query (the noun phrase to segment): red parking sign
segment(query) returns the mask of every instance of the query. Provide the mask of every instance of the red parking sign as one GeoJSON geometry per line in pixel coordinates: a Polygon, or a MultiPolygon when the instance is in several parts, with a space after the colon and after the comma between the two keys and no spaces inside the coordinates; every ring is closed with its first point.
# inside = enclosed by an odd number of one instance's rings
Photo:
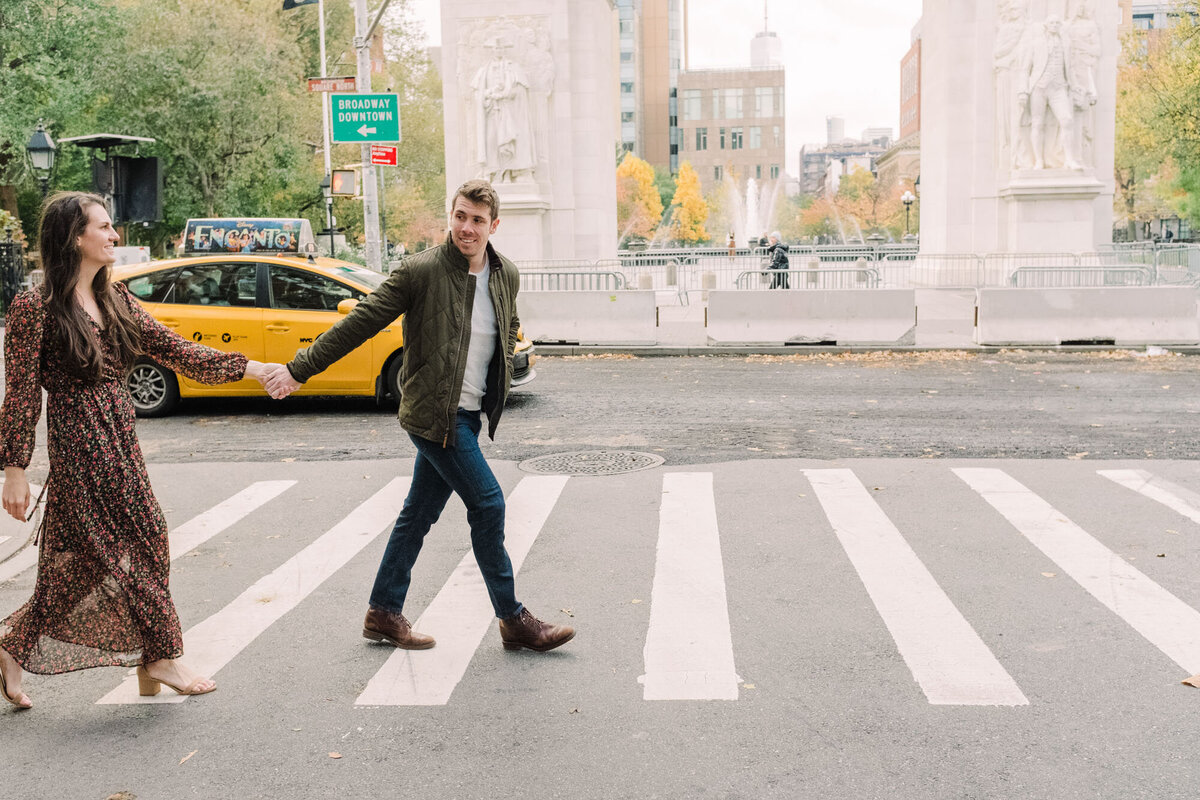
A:
{"type": "Polygon", "coordinates": [[[373,165],[382,165],[397,166],[397,147],[393,146],[379,145],[370,145],[370,163],[373,165]]]}

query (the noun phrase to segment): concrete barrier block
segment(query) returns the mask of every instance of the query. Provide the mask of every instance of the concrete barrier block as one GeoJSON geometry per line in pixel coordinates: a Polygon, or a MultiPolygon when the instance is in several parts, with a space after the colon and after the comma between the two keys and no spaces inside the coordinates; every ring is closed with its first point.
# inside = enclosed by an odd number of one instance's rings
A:
{"type": "Polygon", "coordinates": [[[1200,343],[1200,320],[1197,313],[1197,291],[1191,287],[1159,286],[1153,287],[1006,288],[977,290],[975,342],[985,345],[1047,345],[1107,343],[1123,346],[1165,345],[1190,345],[1200,343]]]}
{"type": "Polygon", "coordinates": [[[872,345],[912,345],[915,341],[915,291],[910,289],[844,290],[804,290],[711,291],[708,300],[708,337],[713,344],[767,345],[806,344],[835,344],[839,346],[872,345]]]}
{"type": "Polygon", "coordinates": [[[657,343],[656,293],[652,291],[623,291],[614,292],[596,291],[527,291],[517,294],[517,307],[526,338],[536,342],[587,345],[653,345],[657,343]]]}

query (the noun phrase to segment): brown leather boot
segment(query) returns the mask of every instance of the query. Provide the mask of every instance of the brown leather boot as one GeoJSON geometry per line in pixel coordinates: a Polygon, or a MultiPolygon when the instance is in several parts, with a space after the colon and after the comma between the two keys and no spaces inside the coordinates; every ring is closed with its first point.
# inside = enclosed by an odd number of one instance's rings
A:
{"type": "Polygon", "coordinates": [[[434,638],[414,631],[406,618],[402,615],[371,607],[368,611],[364,622],[363,637],[375,641],[386,641],[398,648],[411,650],[428,649],[435,645],[434,638]]]}
{"type": "Polygon", "coordinates": [[[541,653],[559,647],[572,639],[575,634],[574,629],[568,626],[545,623],[534,617],[527,609],[523,608],[517,616],[499,620],[499,625],[503,646],[507,650],[518,650],[524,647],[541,653]]]}

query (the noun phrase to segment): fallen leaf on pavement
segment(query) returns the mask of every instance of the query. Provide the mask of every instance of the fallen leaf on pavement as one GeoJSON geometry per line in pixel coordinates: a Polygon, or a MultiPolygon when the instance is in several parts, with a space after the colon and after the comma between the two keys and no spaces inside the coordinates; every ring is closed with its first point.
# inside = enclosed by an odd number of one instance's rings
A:
{"type": "Polygon", "coordinates": [[[1181,681],[1182,684],[1187,685],[1198,688],[1200,688],[1200,674],[1197,674],[1190,677],[1181,681]]]}
{"type": "Polygon", "coordinates": [[[1056,573],[1050,572],[1043,572],[1041,573],[1044,577],[1051,578],[1056,577],[1056,573]]]}
{"type": "Polygon", "coordinates": [[[198,751],[194,750],[180,760],[179,764],[181,765],[187,761],[195,755],[198,751]]]}
{"type": "Polygon", "coordinates": [[[633,599],[632,598],[631,603],[635,604],[639,604],[643,601],[640,599],[633,599]]]}
{"type": "Polygon", "coordinates": [[[566,614],[570,617],[573,617],[573,609],[561,608],[560,609],[561,612],[566,614]]]}
{"type": "Polygon", "coordinates": [[[328,754],[331,759],[342,759],[342,754],[338,752],[334,751],[328,754]]]}

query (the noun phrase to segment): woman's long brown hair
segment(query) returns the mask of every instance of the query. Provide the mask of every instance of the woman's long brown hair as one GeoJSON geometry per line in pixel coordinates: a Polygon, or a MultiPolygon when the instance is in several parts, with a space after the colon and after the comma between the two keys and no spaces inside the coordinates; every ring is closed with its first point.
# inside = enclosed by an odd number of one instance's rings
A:
{"type": "MultiPolygon", "coordinates": [[[[80,192],[61,192],[47,200],[40,222],[39,245],[45,278],[42,288],[48,316],[56,322],[56,340],[52,345],[63,349],[63,367],[80,379],[99,381],[105,378],[103,352],[87,314],[76,300],[74,290],[80,276],[81,254],[76,241],[87,229],[89,208],[94,205],[105,206],[104,200],[97,195],[80,192]]],[[[119,360],[123,367],[128,367],[141,352],[140,329],[128,305],[111,287],[111,265],[105,265],[94,277],[92,288],[105,323],[105,333],[116,347],[119,360]]]]}

